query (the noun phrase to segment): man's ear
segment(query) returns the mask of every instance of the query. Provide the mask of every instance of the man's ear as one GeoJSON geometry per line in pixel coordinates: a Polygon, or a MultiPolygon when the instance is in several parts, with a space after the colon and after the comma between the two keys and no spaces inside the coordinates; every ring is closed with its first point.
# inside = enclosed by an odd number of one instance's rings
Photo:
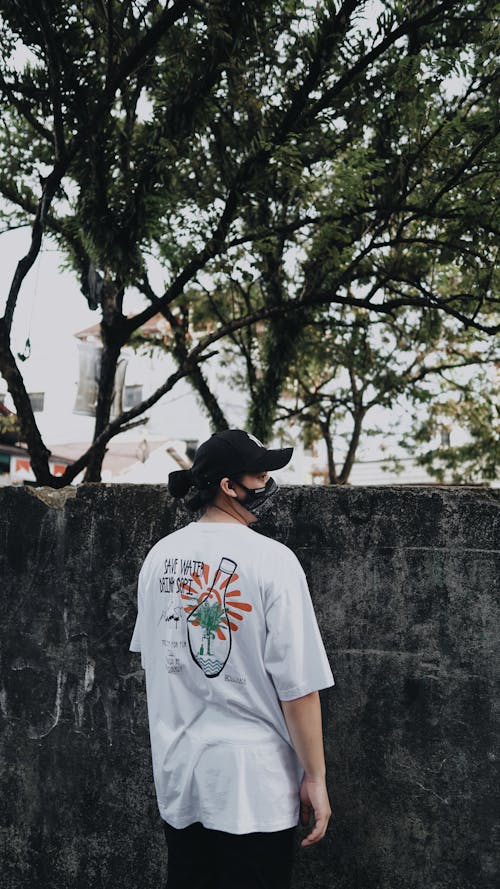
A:
{"type": "Polygon", "coordinates": [[[237,499],[237,495],[234,489],[232,481],[227,477],[220,480],[220,489],[228,496],[237,499]]]}

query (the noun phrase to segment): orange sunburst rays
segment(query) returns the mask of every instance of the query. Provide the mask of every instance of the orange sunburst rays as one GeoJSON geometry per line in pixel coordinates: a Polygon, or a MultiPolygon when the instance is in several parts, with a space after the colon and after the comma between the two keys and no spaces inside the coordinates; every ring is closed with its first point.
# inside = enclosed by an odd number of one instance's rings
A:
{"type": "MultiPolygon", "coordinates": [[[[188,615],[204,600],[218,604],[223,607],[225,597],[225,608],[226,614],[220,621],[227,627],[228,621],[230,629],[234,632],[238,630],[238,624],[234,621],[242,621],[245,613],[252,612],[252,605],[242,601],[232,601],[236,598],[241,596],[241,590],[232,588],[240,576],[235,573],[229,578],[218,570],[212,585],[209,580],[211,572],[209,565],[204,563],[202,575],[193,573],[189,581],[184,581],[181,585],[182,591],[181,598],[190,603],[184,606],[184,610],[188,615]]],[[[221,640],[225,640],[224,630],[219,626],[216,633],[221,640]]]]}

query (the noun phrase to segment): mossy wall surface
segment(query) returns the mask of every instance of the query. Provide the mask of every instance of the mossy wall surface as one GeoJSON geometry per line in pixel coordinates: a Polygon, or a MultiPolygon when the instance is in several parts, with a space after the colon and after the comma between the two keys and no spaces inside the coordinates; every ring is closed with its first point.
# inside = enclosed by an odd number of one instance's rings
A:
{"type": "MultiPolygon", "coordinates": [[[[294,889],[492,889],[498,885],[498,664],[499,492],[472,488],[281,488],[274,513],[261,530],[292,547],[304,566],[337,686],[321,694],[333,816],[326,840],[311,849],[297,850],[294,889]]],[[[137,574],[148,549],[160,538],[188,520],[163,486],[84,485],[59,492],[25,488],[0,488],[1,668],[0,705],[0,885],[6,889],[163,889],[168,865],[152,781],[144,681],[139,656],[127,651],[135,618],[137,574]]]]}

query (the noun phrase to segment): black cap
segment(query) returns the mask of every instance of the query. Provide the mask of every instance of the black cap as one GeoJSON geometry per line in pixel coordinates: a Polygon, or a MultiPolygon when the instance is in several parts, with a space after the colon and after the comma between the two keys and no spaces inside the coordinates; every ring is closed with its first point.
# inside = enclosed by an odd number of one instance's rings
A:
{"type": "Polygon", "coordinates": [[[233,429],[215,433],[197,449],[191,469],[192,477],[198,488],[205,488],[225,477],[230,477],[243,473],[255,473],[276,470],[284,467],[291,459],[293,451],[292,447],[281,449],[267,449],[257,438],[243,430],[233,429]]]}

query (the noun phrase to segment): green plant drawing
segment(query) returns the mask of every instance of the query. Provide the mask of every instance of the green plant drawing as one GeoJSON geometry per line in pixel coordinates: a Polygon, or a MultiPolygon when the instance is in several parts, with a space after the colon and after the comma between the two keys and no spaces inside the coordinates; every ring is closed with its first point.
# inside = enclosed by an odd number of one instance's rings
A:
{"type": "MultiPolygon", "coordinates": [[[[203,639],[207,642],[207,655],[211,656],[210,644],[211,646],[211,640],[215,638],[215,632],[223,622],[225,613],[223,608],[218,602],[210,606],[206,600],[196,610],[196,621],[200,624],[204,631],[203,639]]],[[[204,653],[202,644],[199,654],[203,655],[204,653]]]]}

